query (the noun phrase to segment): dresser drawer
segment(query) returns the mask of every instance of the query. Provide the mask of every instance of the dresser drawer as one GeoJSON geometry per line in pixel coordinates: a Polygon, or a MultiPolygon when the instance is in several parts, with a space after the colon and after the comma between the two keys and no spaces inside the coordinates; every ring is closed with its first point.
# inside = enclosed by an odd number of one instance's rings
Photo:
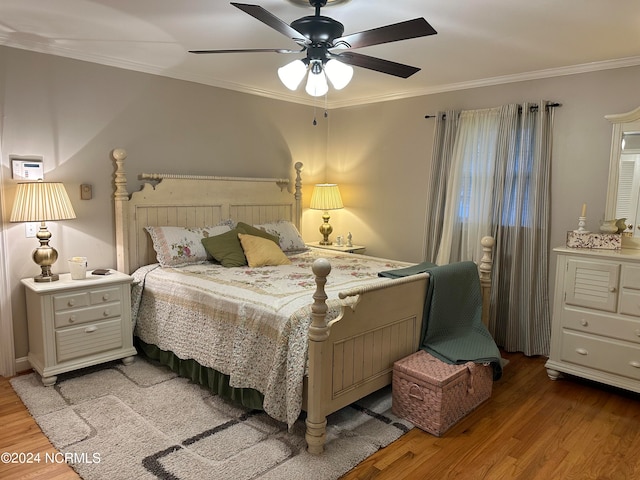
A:
{"type": "Polygon", "coordinates": [[[574,330],[589,334],[606,336],[640,344],[640,320],[628,319],[617,316],[610,316],[606,314],[565,307],[562,314],[562,328],[574,330]]]}
{"type": "Polygon", "coordinates": [[[620,305],[619,310],[621,314],[630,315],[640,317],[640,291],[622,290],[620,298],[620,305]]]}
{"type": "Polygon", "coordinates": [[[54,322],[55,328],[60,328],[90,322],[121,316],[122,312],[122,306],[120,302],[116,303],[112,303],[90,307],[80,308],[58,312],[54,313],[54,322]]]}
{"type": "Polygon", "coordinates": [[[589,336],[577,332],[563,331],[562,337],[561,360],[590,368],[631,378],[640,381],[640,347],[618,341],[589,336]]]}
{"type": "Polygon", "coordinates": [[[57,362],[62,362],[122,347],[122,323],[120,318],[109,320],[55,331],[56,351],[57,362]]]}
{"type": "Polygon", "coordinates": [[[622,278],[621,285],[623,288],[627,288],[636,290],[640,290],[640,266],[636,266],[624,265],[622,272],[622,278]]]}

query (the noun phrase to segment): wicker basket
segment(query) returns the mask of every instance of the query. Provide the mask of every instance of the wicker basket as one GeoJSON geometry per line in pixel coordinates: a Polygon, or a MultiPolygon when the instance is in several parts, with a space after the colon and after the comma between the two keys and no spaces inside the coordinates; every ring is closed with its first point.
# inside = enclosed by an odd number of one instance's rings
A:
{"type": "Polygon", "coordinates": [[[411,422],[420,428],[436,436],[440,436],[480,404],[491,396],[493,377],[491,366],[471,362],[461,365],[449,365],[422,350],[394,363],[392,386],[392,410],[394,414],[411,422]]]}

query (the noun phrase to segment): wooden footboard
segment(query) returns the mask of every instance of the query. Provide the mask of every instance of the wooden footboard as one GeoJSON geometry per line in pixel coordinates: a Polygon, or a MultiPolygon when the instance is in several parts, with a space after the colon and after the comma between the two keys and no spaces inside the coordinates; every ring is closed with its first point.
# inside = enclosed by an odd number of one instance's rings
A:
{"type": "MultiPolygon", "coordinates": [[[[391,383],[394,362],[418,350],[420,342],[424,303],[429,279],[428,274],[419,274],[350,290],[340,293],[340,298],[357,297],[356,303],[350,307],[343,307],[341,315],[331,322],[326,319],[327,308],[324,287],[331,268],[330,263],[325,259],[317,259],[313,266],[316,282],[312,312],[313,319],[309,332],[309,368],[305,386],[304,405],[307,412],[306,427],[306,438],[309,453],[319,454],[323,451],[326,438],[326,416],[391,383]]],[[[487,324],[489,309],[493,238],[486,237],[482,239],[484,255],[479,265],[483,302],[483,322],[487,324]]]]}

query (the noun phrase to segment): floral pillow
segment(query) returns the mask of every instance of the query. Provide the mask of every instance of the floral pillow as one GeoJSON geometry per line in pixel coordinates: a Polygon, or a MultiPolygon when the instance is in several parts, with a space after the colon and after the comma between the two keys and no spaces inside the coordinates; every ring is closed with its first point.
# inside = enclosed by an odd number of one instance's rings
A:
{"type": "Polygon", "coordinates": [[[202,238],[210,237],[222,234],[230,230],[229,225],[216,225],[218,226],[196,227],[152,226],[145,227],[151,238],[153,243],[153,247],[157,255],[157,259],[161,266],[166,267],[175,267],[195,263],[201,263],[211,259],[201,242],[202,238]]]}
{"type": "Polygon", "coordinates": [[[308,250],[299,232],[293,223],[283,220],[281,221],[254,225],[254,227],[261,229],[272,235],[278,237],[280,247],[283,252],[289,253],[300,252],[308,250]]]}

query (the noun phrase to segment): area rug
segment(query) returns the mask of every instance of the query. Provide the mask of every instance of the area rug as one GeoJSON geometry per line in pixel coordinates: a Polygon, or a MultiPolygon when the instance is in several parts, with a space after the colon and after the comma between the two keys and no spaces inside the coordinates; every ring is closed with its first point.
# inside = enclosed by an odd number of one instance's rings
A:
{"type": "Polygon", "coordinates": [[[251,411],[223,400],[202,387],[177,376],[167,368],[138,357],[132,365],[126,366],[118,362],[60,375],[55,387],[44,387],[37,373],[15,377],[11,384],[52,444],[65,455],[65,460],[86,480],[170,479],[175,480],[229,479],[238,480],[263,479],[337,479],[373,453],[406,433],[413,425],[391,414],[391,391],[388,387],[328,417],[327,449],[319,456],[305,452],[304,419],[299,419],[291,430],[259,411],[251,411]]]}

